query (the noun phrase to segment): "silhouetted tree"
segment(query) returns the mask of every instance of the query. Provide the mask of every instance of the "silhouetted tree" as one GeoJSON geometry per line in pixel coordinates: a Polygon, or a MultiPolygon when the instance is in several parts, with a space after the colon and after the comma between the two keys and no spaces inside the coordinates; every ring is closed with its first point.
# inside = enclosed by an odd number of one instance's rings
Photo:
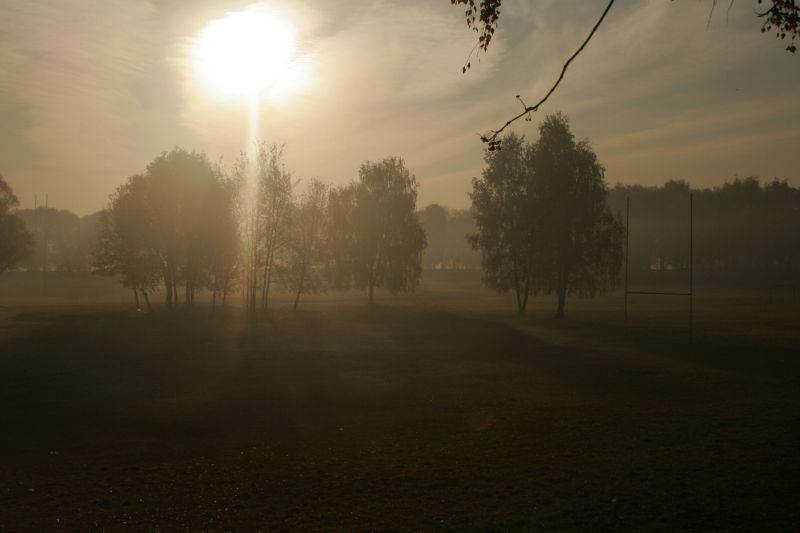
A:
{"type": "Polygon", "coordinates": [[[6,270],[13,267],[29,252],[31,244],[31,237],[26,230],[24,222],[12,210],[18,205],[18,201],[5,179],[0,174],[0,275],[6,270]]]}
{"type": "Polygon", "coordinates": [[[406,168],[402,159],[393,156],[376,163],[365,162],[359,170],[359,181],[333,193],[331,197],[332,222],[343,226],[331,228],[329,235],[333,240],[332,245],[338,265],[335,269],[340,283],[345,279],[340,275],[346,271],[356,287],[367,290],[370,303],[374,303],[374,291],[376,287],[385,288],[394,293],[411,290],[417,286],[421,275],[421,256],[426,244],[425,235],[417,219],[415,211],[418,185],[415,178],[406,168]]]}
{"type": "Polygon", "coordinates": [[[329,256],[327,278],[333,288],[344,289],[351,286],[355,267],[356,234],[354,230],[355,224],[354,217],[356,210],[356,187],[353,183],[345,187],[332,188],[329,193],[327,215],[325,225],[325,234],[326,246],[329,256]]]}
{"type": "Polygon", "coordinates": [[[482,177],[473,179],[473,190],[470,194],[478,232],[468,237],[471,245],[482,253],[483,281],[486,286],[502,293],[514,289],[518,312],[524,315],[529,295],[533,289],[533,275],[538,263],[543,263],[543,250],[540,243],[541,237],[540,219],[542,214],[541,198],[536,196],[535,178],[530,163],[531,148],[523,138],[512,133],[504,138],[504,147],[503,151],[485,150],[482,177]]]}
{"type": "Polygon", "coordinates": [[[220,168],[209,163],[205,155],[176,148],[159,156],[149,164],[144,174],[130,177],[116,192],[103,222],[95,253],[95,267],[98,271],[121,275],[123,283],[145,292],[158,277],[164,286],[166,309],[174,307],[178,301],[178,285],[183,284],[185,306],[193,306],[197,288],[211,287],[213,291],[226,290],[234,267],[237,245],[236,239],[238,231],[234,199],[237,182],[225,179],[220,168]]]}
{"type": "Polygon", "coordinates": [[[285,170],[282,161],[282,148],[274,144],[269,146],[261,144],[258,153],[258,179],[257,183],[259,228],[263,247],[263,276],[261,288],[261,307],[263,311],[267,309],[270,288],[275,270],[275,264],[278,254],[286,244],[289,232],[289,219],[292,207],[293,184],[291,174],[285,170]]]}
{"type": "Polygon", "coordinates": [[[285,259],[281,277],[284,285],[295,294],[293,309],[297,309],[302,294],[321,290],[324,286],[323,271],[325,256],[324,240],[326,231],[325,224],[327,213],[328,188],[321,180],[316,179],[311,181],[306,192],[292,210],[289,225],[288,245],[286,247],[285,259]]]}
{"type": "Polygon", "coordinates": [[[140,308],[139,293],[144,297],[148,312],[153,312],[148,294],[158,285],[161,268],[156,235],[157,229],[148,217],[148,203],[147,184],[143,176],[131,176],[127,182],[119,187],[112,196],[109,207],[101,213],[96,241],[93,253],[93,271],[99,275],[118,275],[122,284],[133,291],[137,309],[140,308]]]}
{"type": "Polygon", "coordinates": [[[482,178],[473,180],[473,207],[479,232],[471,237],[471,244],[482,251],[485,284],[499,291],[515,289],[518,311],[524,313],[530,293],[555,292],[558,298],[557,317],[563,318],[567,293],[590,295],[613,284],[622,264],[622,240],[625,232],[621,220],[612,215],[606,204],[606,188],[603,170],[587,141],[576,142],[563,115],[549,115],[540,126],[540,138],[534,145],[526,144],[524,139],[512,134],[503,139],[505,149],[499,152],[487,149],[485,153],[486,166],[482,178]]]}
{"type": "Polygon", "coordinates": [[[212,314],[216,307],[218,295],[222,297],[222,305],[226,303],[228,294],[232,289],[236,280],[240,263],[242,248],[240,238],[239,222],[236,203],[241,183],[235,176],[231,179],[221,180],[208,214],[213,223],[205,240],[205,259],[206,287],[212,292],[212,314]]]}
{"type": "Polygon", "coordinates": [[[623,261],[624,225],[619,217],[614,217],[606,205],[607,188],[602,167],[587,140],[576,142],[566,119],[561,113],[547,116],[539,128],[540,136],[531,153],[531,168],[535,177],[536,193],[541,202],[541,241],[548,249],[549,263],[542,273],[546,276],[542,289],[555,291],[558,297],[557,317],[563,318],[566,295],[572,293],[591,295],[604,288],[613,286],[623,261]]]}
{"type": "Polygon", "coordinates": [[[147,184],[148,203],[147,207],[152,223],[157,229],[158,250],[162,265],[166,307],[171,308],[178,300],[178,285],[183,282],[185,295],[184,302],[186,306],[193,306],[196,289],[201,283],[206,255],[206,240],[213,232],[218,221],[208,216],[218,202],[220,195],[224,194],[220,170],[214,167],[202,153],[188,152],[178,147],[169,152],[161,154],[148,165],[144,178],[147,184]]]}

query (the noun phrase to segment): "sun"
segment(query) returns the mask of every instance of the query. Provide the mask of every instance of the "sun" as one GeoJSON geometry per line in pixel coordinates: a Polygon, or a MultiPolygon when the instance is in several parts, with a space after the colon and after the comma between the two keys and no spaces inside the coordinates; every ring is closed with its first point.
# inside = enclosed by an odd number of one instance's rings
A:
{"type": "Polygon", "coordinates": [[[210,21],[194,40],[193,55],[196,71],[203,83],[222,94],[254,98],[264,94],[283,96],[290,93],[305,80],[304,62],[297,57],[298,47],[297,32],[291,23],[262,6],[253,6],[242,11],[228,13],[222,18],[210,21]]]}

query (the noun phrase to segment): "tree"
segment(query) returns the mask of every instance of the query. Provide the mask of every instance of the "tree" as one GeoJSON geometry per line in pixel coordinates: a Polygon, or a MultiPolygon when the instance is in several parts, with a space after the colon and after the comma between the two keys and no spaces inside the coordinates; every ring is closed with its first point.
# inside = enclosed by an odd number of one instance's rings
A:
{"type": "Polygon", "coordinates": [[[223,307],[227,300],[227,295],[233,287],[238,271],[240,255],[242,248],[240,238],[236,204],[241,184],[235,176],[231,179],[222,179],[215,193],[215,200],[211,206],[208,216],[213,223],[208,229],[204,252],[205,274],[205,287],[212,292],[212,315],[215,311],[218,295],[220,295],[223,307]]]}
{"type": "Polygon", "coordinates": [[[604,177],[604,170],[587,140],[576,142],[564,115],[558,113],[546,117],[540,126],[540,137],[532,149],[530,163],[541,208],[540,229],[540,241],[544,245],[546,259],[541,288],[548,292],[555,290],[558,297],[557,318],[563,318],[567,293],[592,295],[604,288],[613,286],[622,265],[624,226],[619,216],[614,217],[606,204],[607,188],[604,177]]]}
{"type": "Polygon", "coordinates": [[[292,211],[290,219],[288,244],[286,248],[286,258],[281,277],[284,285],[295,294],[293,309],[297,309],[302,294],[321,290],[324,286],[322,269],[325,257],[324,251],[325,221],[327,213],[328,187],[321,181],[317,179],[311,181],[307,191],[292,211]]]}
{"type": "MultiPolygon", "coordinates": [[[[800,7],[795,0],[756,0],[759,6],[766,3],[768,7],[762,12],[756,11],[756,16],[764,19],[761,32],[774,31],[780,40],[790,37],[790,44],[786,47],[786,51],[796,52],[795,40],[800,36],[800,7]]],[[[515,96],[522,106],[521,112],[508,120],[500,127],[489,131],[480,137],[491,151],[501,148],[501,141],[499,137],[506,128],[523,117],[527,120],[531,120],[531,114],[537,111],[549,99],[563,79],[572,61],[583,51],[598,29],[616,0],[610,0],[587,36],[574,53],[565,61],[559,76],[549,90],[533,105],[526,104],[519,95],[515,96]]],[[[466,6],[465,14],[467,26],[478,34],[478,41],[473,51],[486,52],[498,27],[502,0],[450,0],[452,5],[466,6]]],[[[472,51],[462,69],[462,74],[471,68],[472,51]]],[[[710,22],[717,4],[717,0],[713,0],[709,17],[710,22]]]]}
{"type": "Polygon", "coordinates": [[[340,285],[344,280],[344,273],[357,287],[368,291],[370,305],[374,302],[374,291],[376,287],[388,289],[392,293],[412,290],[418,285],[421,275],[421,256],[426,244],[425,235],[416,217],[417,181],[405,166],[401,158],[389,157],[380,162],[374,163],[367,161],[359,168],[359,181],[334,192],[331,197],[331,209],[335,226],[329,231],[337,265],[335,269],[340,285]]]}
{"type": "Polygon", "coordinates": [[[196,289],[211,288],[214,296],[220,291],[225,295],[230,283],[236,259],[238,226],[236,219],[236,199],[237,180],[225,180],[220,167],[210,164],[205,155],[176,148],[155,158],[143,174],[130,177],[116,192],[103,219],[95,252],[95,270],[101,273],[121,275],[122,283],[133,288],[138,300],[138,291],[142,291],[148,301],[147,290],[158,281],[164,284],[165,308],[170,309],[178,304],[178,285],[183,282],[186,307],[194,305],[196,289]]]}
{"type": "Polygon", "coordinates": [[[12,268],[29,252],[31,245],[31,237],[25,228],[25,223],[14,214],[13,209],[18,205],[18,201],[5,179],[0,174],[0,275],[6,270],[12,268]]]}
{"type": "Polygon", "coordinates": [[[530,146],[523,138],[512,133],[504,138],[504,147],[502,151],[486,150],[484,156],[485,166],[480,179],[473,179],[473,190],[470,194],[478,232],[468,237],[471,245],[482,253],[483,281],[486,286],[500,292],[515,291],[518,314],[525,314],[528,298],[533,289],[532,280],[536,261],[541,261],[542,251],[538,246],[541,230],[538,219],[541,215],[540,198],[536,197],[535,177],[530,166],[530,146]]]}
{"type": "Polygon", "coordinates": [[[352,285],[353,273],[355,269],[355,258],[356,240],[354,215],[356,210],[356,187],[353,183],[345,187],[332,188],[329,193],[327,215],[325,225],[325,233],[326,247],[330,259],[327,266],[327,278],[333,288],[344,289],[352,285]]]}
{"type": "Polygon", "coordinates": [[[261,309],[266,311],[268,304],[269,292],[275,268],[276,257],[287,242],[289,227],[288,223],[292,208],[292,196],[294,184],[290,173],[286,171],[282,163],[282,148],[274,144],[269,146],[260,144],[258,155],[258,204],[257,208],[263,251],[263,275],[261,299],[261,309]]]}
{"type": "Polygon", "coordinates": [[[155,237],[156,229],[147,217],[147,184],[143,176],[132,176],[127,182],[119,187],[112,196],[109,207],[101,214],[93,255],[93,271],[99,275],[118,275],[122,285],[132,290],[135,298],[136,308],[140,309],[139,293],[143,296],[148,312],[152,312],[148,291],[152,291],[158,283],[161,264],[155,237]]]}
{"type": "Polygon", "coordinates": [[[149,164],[144,175],[146,185],[147,203],[143,221],[158,229],[154,233],[162,266],[162,277],[165,289],[165,305],[169,309],[178,303],[178,284],[184,283],[185,305],[191,307],[194,303],[195,290],[201,286],[208,253],[206,244],[218,221],[209,216],[225,193],[220,169],[211,164],[204,154],[176,148],[171,151],[163,153],[149,164]]]}
{"type": "Polygon", "coordinates": [[[473,180],[472,198],[478,233],[470,237],[471,244],[482,252],[483,280],[487,286],[501,292],[515,290],[518,313],[524,314],[530,293],[556,293],[558,298],[557,317],[563,318],[567,293],[590,295],[613,284],[622,264],[622,240],[625,232],[621,220],[613,216],[606,205],[606,188],[603,169],[587,141],[576,142],[563,115],[549,115],[540,126],[540,139],[534,144],[525,143],[524,138],[511,134],[503,138],[504,150],[498,152],[487,148],[485,154],[486,166],[480,179],[473,180]]]}

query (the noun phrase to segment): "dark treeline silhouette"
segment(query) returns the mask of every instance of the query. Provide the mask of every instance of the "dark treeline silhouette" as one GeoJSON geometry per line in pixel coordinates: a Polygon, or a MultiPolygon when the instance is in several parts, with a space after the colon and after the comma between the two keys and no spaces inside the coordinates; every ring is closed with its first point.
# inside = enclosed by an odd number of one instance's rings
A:
{"type": "Polygon", "coordinates": [[[468,270],[480,268],[480,255],[469,244],[467,239],[469,235],[474,234],[477,230],[474,217],[469,209],[453,209],[437,204],[430,204],[418,213],[418,218],[427,238],[427,246],[423,255],[422,264],[425,269],[442,270],[468,270]]]}
{"type": "Polygon", "coordinates": [[[19,261],[18,266],[24,270],[31,272],[87,272],[91,270],[92,263],[91,252],[97,233],[101,212],[81,217],[67,210],[41,206],[34,209],[20,209],[15,213],[25,224],[33,243],[27,255],[19,261]]]}
{"type": "Polygon", "coordinates": [[[631,210],[630,253],[630,278],[633,283],[655,286],[686,284],[689,264],[689,194],[694,195],[694,277],[699,282],[734,288],[741,287],[764,289],[780,286],[795,287],[800,270],[800,188],[790,186],[786,181],[776,180],[763,184],[755,177],[734,180],[718,187],[693,189],[684,181],[671,181],[657,188],[634,185],[618,185],[609,192],[609,206],[624,215],[626,198],[630,197],[631,210]]]}

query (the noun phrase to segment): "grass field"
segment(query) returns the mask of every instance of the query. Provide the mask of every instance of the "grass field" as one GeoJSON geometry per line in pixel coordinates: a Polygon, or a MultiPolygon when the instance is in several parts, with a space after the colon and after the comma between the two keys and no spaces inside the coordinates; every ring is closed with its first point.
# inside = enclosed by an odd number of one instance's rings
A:
{"type": "Polygon", "coordinates": [[[253,325],[232,308],[212,319],[205,308],[149,316],[131,311],[129,302],[58,299],[26,303],[18,299],[0,309],[0,531],[462,530],[700,530],[781,531],[800,529],[800,309],[794,301],[715,296],[698,297],[694,339],[685,330],[685,304],[667,299],[632,300],[632,322],[623,325],[619,296],[568,301],[566,321],[553,321],[554,299],[535,300],[528,318],[515,317],[512,299],[481,290],[473,281],[431,279],[415,294],[396,297],[381,294],[373,309],[359,293],[306,298],[297,314],[289,311],[288,297],[253,325]]]}

